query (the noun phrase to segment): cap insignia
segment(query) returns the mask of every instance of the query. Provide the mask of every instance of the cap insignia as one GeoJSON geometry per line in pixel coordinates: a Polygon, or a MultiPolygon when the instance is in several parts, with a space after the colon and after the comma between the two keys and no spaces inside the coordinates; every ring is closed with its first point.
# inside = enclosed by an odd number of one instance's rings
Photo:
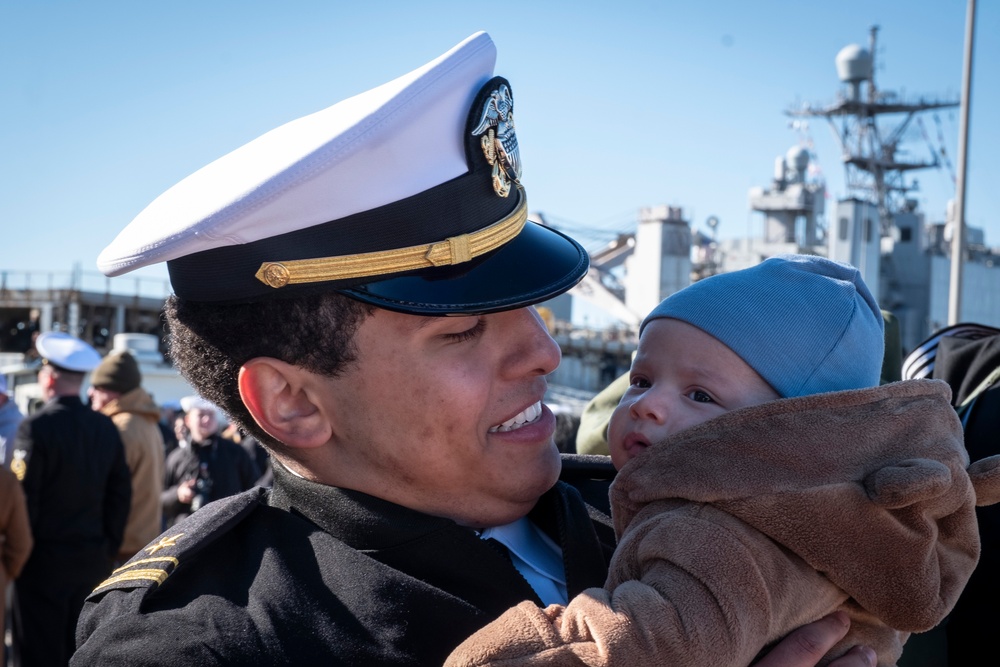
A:
{"type": "Polygon", "coordinates": [[[492,181],[495,192],[502,197],[508,197],[511,187],[511,182],[518,183],[521,175],[521,167],[514,123],[512,96],[508,85],[501,83],[497,89],[491,91],[485,102],[478,125],[472,132],[473,136],[481,136],[481,145],[487,161],[492,167],[492,181]]]}

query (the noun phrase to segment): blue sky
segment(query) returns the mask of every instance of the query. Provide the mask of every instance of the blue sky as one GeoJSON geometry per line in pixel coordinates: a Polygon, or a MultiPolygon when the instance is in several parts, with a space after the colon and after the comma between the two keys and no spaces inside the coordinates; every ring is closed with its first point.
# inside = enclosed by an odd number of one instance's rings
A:
{"type": "MultiPolygon", "coordinates": [[[[826,121],[812,120],[807,136],[790,129],[785,110],[797,104],[832,102],[839,89],[833,60],[843,45],[868,43],[869,26],[879,25],[876,81],[881,89],[903,94],[960,97],[967,2],[959,0],[841,0],[825,3],[739,0],[578,2],[414,2],[223,1],[65,2],[0,0],[0,271],[67,271],[76,263],[93,273],[98,252],[150,201],[186,175],[271,128],[396,77],[432,59],[478,29],[488,30],[499,48],[497,72],[512,81],[529,206],[593,247],[601,238],[631,227],[641,206],[679,205],[696,228],[715,214],[723,238],[755,233],[761,222],[747,209],[748,188],[769,185],[775,157],[810,138],[832,197],[844,195],[839,149],[826,121]]],[[[966,214],[968,224],[985,228],[989,245],[1000,245],[1000,27],[1000,2],[978,3],[966,214]]],[[[941,147],[957,170],[959,115],[957,108],[925,119],[931,147],[915,128],[909,135],[910,156],[922,159],[941,147]]],[[[917,174],[923,190],[916,195],[930,221],[940,221],[954,190],[951,173],[945,168],[917,174]]],[[[161,265],[113,281],[119,290],[136,276],[161,280],[167,275],[161,265]]]]}

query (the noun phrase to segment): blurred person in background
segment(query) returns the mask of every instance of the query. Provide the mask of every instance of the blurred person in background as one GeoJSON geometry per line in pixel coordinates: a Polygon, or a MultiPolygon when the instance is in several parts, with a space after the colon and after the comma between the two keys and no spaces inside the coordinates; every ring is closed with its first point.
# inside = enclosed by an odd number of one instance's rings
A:
{"type": "Polygon", "coordinates": [[[247,433],[234,422],[224,429],[223,436],[234,441],[242,447],[254,462],[261,474],[254,486],[270,487],[273,482],[273,475],[269,453],[257,438],[247,433]]]}
{"type": "Polygon", "coordinates": [[[120,435],[112,419],[90,409],[80,398],[84,377],[100,363],[101,355],[84,341],[62,332],[46,332],[36,339],[36,349],[43,362],[37,379],[46,402],[43,408],[22,420],[15,439],[11,470],[22,483],[35,547],[14,587],[12,603],[13,641],[13,663],[19,667],[54,667],[67,664],[75,646],[75,626],[86,596],[109,574],[122,542],[131,499],[131,482],[120,435]]]}
{"type": "MultiPolygon", "coordinates": [[[[5,467],[0,467],[0,632],[5,632],[7,619],[6,610],[9,605],[8,592],[8,584],[16,579],[26,563],[31,551],[33,543],[24,493],[15,475],[5,467]]],[[[6,666],[6,654],[3,662],[6,666]]]]}
{"type": "Polygon", "coordinates": [[[149,393],[141,387],[142,377],[138,364],[130,351],[108,353],[93,373],[88,394],[92,408],[111,418],[118,429],[124,446],[126,462],[131,475],[132,499],[123,541],[118,554],[118,562],[127,561],[162,531],[162,512],[160,495],[163,487],[164,463],[164,444],[159,425],[160,410],[149,393]]]}
{"type": "Polygon", "coordinates": [[[166,405],[161,406],[159,422],[157,424],[160,430],[164,445],[163,456],[164,460],[178,445],[179,441],[174,428],[175,419],[182,418],[179,412],[179,404],[177,407],[166,405]]]}
{"type": "Polygon", "coordinates": [[[188,396],[181,400],[187,436],[166,459],[164,486],[161,496],[166,525],[171,526],[209,502],[230,496],[252,488],[260,475],[258,468],[241,445],[221,436],[218,411],[214,404],[198,396],[188,396]]]}
{"type": "Polygon", "coordinates": [[[6,376],[0,374],[0,457],[4,467],[9,468],[13,449],[12,445],[17,428],[23,417],[17,406],[7,393],[8,388],[6,376]]]}

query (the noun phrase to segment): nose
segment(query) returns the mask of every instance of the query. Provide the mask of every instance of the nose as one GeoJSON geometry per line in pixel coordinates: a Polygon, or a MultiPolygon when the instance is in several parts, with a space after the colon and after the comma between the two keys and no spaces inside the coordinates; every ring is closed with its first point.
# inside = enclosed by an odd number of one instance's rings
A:
{"type": "Polygon", "coordinates": [[[512,370],[518,375],[546,375],[554,371],[561,361],[561,351],[558,345],[550,335],[543,321],[532,306],[498,314],[511,324],[502,331],[510,343],[506,367],[512,370]]]}
{"type": "Polygon", "coordinates": [[[658,425],[665,424],[668,412],[665,402],[661,396],[651,387],[633,400],[629,408],[629,412],[633,419],[640,420],[649,420],[658,425]]]}

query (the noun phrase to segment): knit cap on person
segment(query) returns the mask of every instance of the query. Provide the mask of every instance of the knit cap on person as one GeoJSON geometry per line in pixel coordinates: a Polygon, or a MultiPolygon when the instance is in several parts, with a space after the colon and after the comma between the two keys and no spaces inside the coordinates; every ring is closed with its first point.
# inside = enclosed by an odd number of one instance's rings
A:
{"type": "Polygon", "coordinates": [[[127,351],[109,353],[92,373],[91,384],[98,388],[123,394],[138,388],[141,382],[141,374],[135,358],[127,351]]]}
{"type": "Polygon", "coordinates": [[[691,324],[716,338],[732,350],[785,398],[871,387],[879,385],[884,349],[884,320],[880,309],[857,269],[850,265],[811,255],[779,255],[747,269],[713,276],[696,282],[666,298],[642,322],[640,333],[651,320],[662,318],[674,318],[691,324]]]}

